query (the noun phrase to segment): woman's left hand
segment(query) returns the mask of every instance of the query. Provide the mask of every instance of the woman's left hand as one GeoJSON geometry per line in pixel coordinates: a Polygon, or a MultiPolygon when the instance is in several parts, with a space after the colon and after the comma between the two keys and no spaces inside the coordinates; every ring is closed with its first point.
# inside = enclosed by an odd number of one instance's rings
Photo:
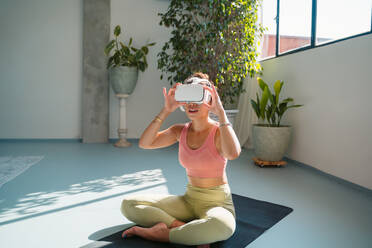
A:
{"type": "Polygon", "coordinates": [[[212,88],[208,87],[209,86],[204,86],[204,89],[208,90],[210,93],[212,97],[212,101],[211,104],[207,103],[202,103],[207,106],[211,112],[219,116],[220,114],[224,113],[224,109],[221,101],[216,89],[214,85],[212,85],[212,88]]]}

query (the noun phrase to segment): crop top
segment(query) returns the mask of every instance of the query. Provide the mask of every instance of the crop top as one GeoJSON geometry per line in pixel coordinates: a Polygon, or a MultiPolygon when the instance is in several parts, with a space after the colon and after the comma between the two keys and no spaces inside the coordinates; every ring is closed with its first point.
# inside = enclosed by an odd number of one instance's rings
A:
{"type": "Polygon", "coordinates": [[[181,132],[179,143],[179,159],[180,163],[186,170],[187,175],[194,177],[209,178],[221,177],[225,177],[225,170],[227,162],[227,159],[221,156],[218,152],[215,145],[214,138],[218,126],[216,125],[213,126],[206,139],[201,147],[197,149],[191,149],[187,144],[186,139],[188,130],[192,122],[188,122],[184,127],[181,132]]]}

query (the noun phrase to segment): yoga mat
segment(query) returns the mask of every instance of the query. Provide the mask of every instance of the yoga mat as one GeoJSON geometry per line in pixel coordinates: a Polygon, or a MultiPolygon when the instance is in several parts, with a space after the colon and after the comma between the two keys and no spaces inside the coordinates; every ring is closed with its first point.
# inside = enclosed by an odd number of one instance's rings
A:
{"type": "MultiPolygon", "coordinates": [[[[228,240],[214,243],[209,246],[212,248],[243,248],[253,241],[263,233],[293,211],[291,208],[283,206],[238,195],[232,193],[237,218],[236,222],[237,224],[235,233],[228,240]]],[[[118,232],[82,247],[83,248],[130,248],[136,248],[140,247],[149,248],[162,248],[171,247],[175,248],[190,247],[197,247],[195,246],[189,246],[174,244],[155,242],[150,241],[137,237],[132,237],[124,239],[120,238],[123,231],[118,232]]]]}

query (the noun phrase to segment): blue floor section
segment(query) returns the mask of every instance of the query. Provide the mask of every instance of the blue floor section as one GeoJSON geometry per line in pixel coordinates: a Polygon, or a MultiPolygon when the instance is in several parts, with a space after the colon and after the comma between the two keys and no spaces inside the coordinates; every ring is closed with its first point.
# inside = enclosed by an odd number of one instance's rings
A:
{"type": "MultiPolygon", "coordinates": [[[[44,156],[42,160],[0,188],[0,247],[81,247],[132,224],[121,215],[119,209],[122,198],[129,194],[146,193],[158,193],[183,194],[187,180],[184,169],[179,165],[177,145],[157,150],[145,150],[138,148],[137,140],[133,140],[133,147],[118,150],[110,144],[83,144],[75,140],[60,141],[56,140],[44,141],[0,141],[0,156],[44,156]]],[[[291,161],[283,168],[260,168],[252,163],[253,154],[251,150],[243,150],[239,158],[228,162],[227,172],[230,185],[233,193],[294,208],[292,213],[251,243],[248,247],[345,247],[372,248],[372,196],[370,192],[353,187],[346,183],[342,183],[314,170],[310,170],[291,161]]]]}

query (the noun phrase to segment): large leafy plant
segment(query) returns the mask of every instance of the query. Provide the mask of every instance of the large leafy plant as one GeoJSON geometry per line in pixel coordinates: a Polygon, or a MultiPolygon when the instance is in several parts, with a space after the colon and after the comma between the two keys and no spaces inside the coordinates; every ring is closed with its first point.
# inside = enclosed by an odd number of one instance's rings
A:
{"type": "Polygon", "coordinates": [[[113,49],[113,55],[109,57],[107,64],[107,69],[113,67],[123,66],[136,67],[143,72],[148,66],[147,62],[146,57],[149,51],[148,47],[157,44],[155,43],[150,43],[144,46],[139,49],[131,46],[133,40],[131,37],[127,47],[122,41],[118,41],[118,37],[121,33],[121,29],[120,25],[117,25],[114,30],[114,34],[115,38],[109,42],[104,51],[107,57],[113,49]]]}
{"type": "Polygon", "coordinates": [[[176,82],[181,82],[191,74],[197,71],[207,73],[216,85],[219,94],[223,103],[234,103],[235,99],[243,92],[243,80],[248,74],[252,77],[257,73],[261,73],[261,66],[256,60],[258,53],[256,43],[263,33],[264,29],[261,24],[257,24],[257,13],[262,0],[190,0],[186,1],[176,0],[171,0],[170,5],[166,13],[158,13],[161,18],[160,25],[172,28],[171,37],[164,45],[158,56],[158,67],[162,72],[160,79],[166,74],[171,85],[176,82]]]}
{"type": "Polygon", "coordinates": [[[304,106],[302,105],[292,105],[288,106],[288,103],[293,102],[293,98],[287,98],[280,102],[279,100],[279,96],[284,83],[283,81],[277,80],[274,84],[273,89],[274,87],[274,94],[272,94],[270,90],[268,85],[261,79],[263,78],[258,77],[257,80],[262,93],[260,98],[257,92],[256,95],[256,102],[251,98],[251,104],[258,118],[264,122],[266,118],[269,124],[267,126],[274,127],[280,127],[280,122],[287,109],[304,106]]]}

